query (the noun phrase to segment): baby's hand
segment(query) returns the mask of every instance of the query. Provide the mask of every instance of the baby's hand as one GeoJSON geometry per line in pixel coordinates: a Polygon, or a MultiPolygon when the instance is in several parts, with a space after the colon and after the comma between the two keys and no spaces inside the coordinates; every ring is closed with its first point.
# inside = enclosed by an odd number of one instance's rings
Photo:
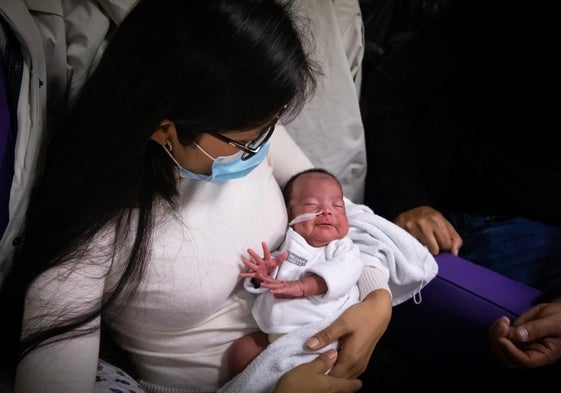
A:
{"type": "Polygon", "coordinates": [[[305,296],[304,285],[300,280],[288,281],[269,278],[265,280],[261,283],[261,287],[268,288],[275,298],[299,298],[305,296]]]}
{"type": "Polygon", "coordinates": [[[262,242],[263,252],[263,258],[252,249],[247,249],[248,253],[253,259],[253,261],[242,257],[243,264],[250,270],[248,272],[242,273],[239,276],[246,278],[251,278],[257,280],[257,284],[263,281],[275,280],[270,275],[278,265],[284,262],[288,255],[286,251],[275,257],[271,256],[270,250],[266,242],[262,242]]]}

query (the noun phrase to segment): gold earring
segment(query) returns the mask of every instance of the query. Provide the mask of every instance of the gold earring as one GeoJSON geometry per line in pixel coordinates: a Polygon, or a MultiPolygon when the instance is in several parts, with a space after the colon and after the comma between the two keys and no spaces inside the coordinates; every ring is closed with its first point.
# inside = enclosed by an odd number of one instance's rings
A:
{"type": "Polygon", "coordinates": [[[173,146],[170,140],[168,138],[165,143],[166,147],[170,153],[171,151],[172,153],[173,147],[173,146]]]}

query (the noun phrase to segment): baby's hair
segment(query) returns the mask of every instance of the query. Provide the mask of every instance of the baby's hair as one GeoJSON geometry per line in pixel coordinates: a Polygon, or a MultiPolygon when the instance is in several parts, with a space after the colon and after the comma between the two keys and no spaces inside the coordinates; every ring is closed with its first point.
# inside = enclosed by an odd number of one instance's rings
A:
{"type": "Polygon", "coordinates": [[[341,185],[339,181],[336,176],[327,170],[323,168],[311,168],[300,172],[292,176],[283,187],[283,197],[286,205],[288,208],[289,204],[290,198],[295,180],[302,175],[310,173],[322,173],[332,177],[341,187],[341,185]]]}

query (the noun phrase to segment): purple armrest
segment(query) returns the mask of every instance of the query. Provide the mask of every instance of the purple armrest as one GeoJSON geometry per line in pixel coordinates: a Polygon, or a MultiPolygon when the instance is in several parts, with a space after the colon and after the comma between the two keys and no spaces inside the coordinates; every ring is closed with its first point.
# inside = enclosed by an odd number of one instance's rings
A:
{"type": "Polygon", "coordinates": [[[500,367],[488,344],[488,328],[499,317],[505,315],[512,319],[532,306],[533,302],[542,292],[526,286],[464,259],[448,254],[442,254],[436,257],[440,272],[421,292],[420,301],[417,305],[412,299],[394,307],[391,322],[384,336],[385,345],[389,348],[402,360],[417,368],[440,377],[461,380],[484,379],[496,375],[500,367]]]}
{"type": "MultiPolygon", "coordinates": [[[[430,290],[444,302],[448,301],[455,302],[454,296],[459,296],[470,304],[478,307],[477,317],[483,322],[491,323],[502,314],[513,318],[531,307],[534,301],[542,292],[512,280],[493,271],[451,254],[444,253],[437,256],[436,260],[439,266],[439,272],[430,290]]],[[[426,293],[421,293],[425,299],[426,293]]]]}
{"type": "MultiPolygon", "coordinates": [[[[400,318],[410,319],[411,313],[419,317],[430,316],[427,327],[439,324],[458,324],[457,329],[473,332],[474,326],[486,330],[499,317],[505,315],[512,319],[531,307],[535,299],[539,296],[541,292],[499,274],[493,271],[451,254],[444,253],[437,256],[436,260],[439,266],[439,271],[436,277],[421,291],[420,304],[416,304],[411,300],[401,305],[394,307],[394,317],[391,322],[393,326],[399,325],[400,318]],[[432,318],[439,318],[431,323],[432,318]]],[[[455,337],[458,331],[449,331],[444,326],[446,336],[455,337]]],[[[416,327],[403,325],[399,329],[407,329],[416,327]]]]}

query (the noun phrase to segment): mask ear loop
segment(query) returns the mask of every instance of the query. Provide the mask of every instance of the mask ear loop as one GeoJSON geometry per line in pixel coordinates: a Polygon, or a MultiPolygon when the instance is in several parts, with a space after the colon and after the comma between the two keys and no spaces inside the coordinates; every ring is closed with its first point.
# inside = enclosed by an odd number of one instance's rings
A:
{"type": "MultiPolygon", "coordinates": [[[[165,144],[164,148],[173,160],[177,164],[179,165],[171,153],[173,150],[173,146],[171,142],[168,138],[165,142],[165,144]]],[[[199,145],[195,142],[193,140],[192,144],[193,143],[198,150],[199,150],[210,159],[213,161],[217,160],[209,154],[199,145]]]]}
{"type": "Polygon", "coordinates": [[[171,142],[167,141],[166,142],[165,146],[163,146],[164,150],[169,156],[176,165],[180,168],[182,168],[180,164],[177,161],[171,152],[173,148],[171,144],[171,142]]]}
{"type": "Polygon", "coordinates": [[[213,161],[216,161],[216,158],[213,157],[208,153],[200,146],[195,142],[193,140],[192,142],[198,150],[199,150],[206,156],[213,161]]]}

